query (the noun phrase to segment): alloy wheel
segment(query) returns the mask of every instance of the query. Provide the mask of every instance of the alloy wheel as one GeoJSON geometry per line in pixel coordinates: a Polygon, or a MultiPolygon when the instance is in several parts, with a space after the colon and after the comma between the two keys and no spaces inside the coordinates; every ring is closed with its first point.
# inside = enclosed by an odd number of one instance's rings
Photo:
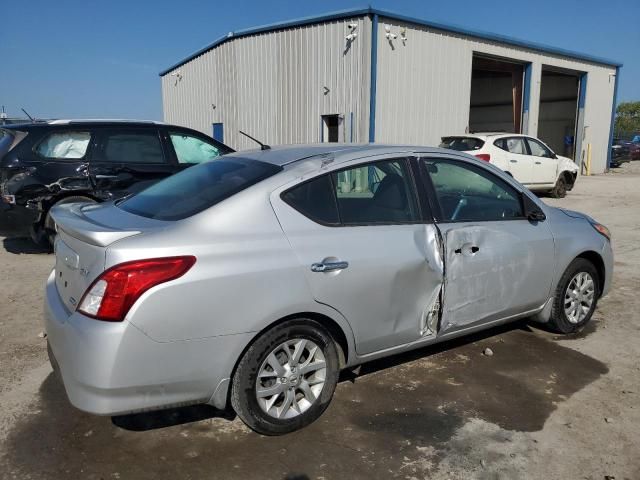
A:
{"type": "Polygon", "coordinates": [[[273,418],[282,419],[290,419],[303,413],[311,407],[320,395],[325,384],[327,370],[325,357],[321,348],[311,340],[298,338],[286,341],[279,345],[269,353],[259,369],[255,389],[257,401],[263,411],[273,418]]]}
{"type": "Polygon", "coordinates": [[[565,292],[564,303],[564,310],[568,321],[573,324],[578,324],[587,316],[593,304],[595,296],[595,283],[591,275],[586,272],[579,272],[570,281],[565,292]]]}

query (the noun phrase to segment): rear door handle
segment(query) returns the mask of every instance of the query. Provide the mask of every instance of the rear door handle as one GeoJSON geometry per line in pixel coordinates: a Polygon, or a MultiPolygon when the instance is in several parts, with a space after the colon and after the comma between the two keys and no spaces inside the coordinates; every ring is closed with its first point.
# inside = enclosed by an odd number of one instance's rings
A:
{"type": "Polygon", "coordinates": [[[99,174],[95,175],[96,180],[97,179],[114,179],[118,178],[118,175],[108,175],[99,174]]]}
{"type": "Polygon", "coordinates": [[[514,159],[511,159],[510,162],[513,163],[517,163],[518,161],[514,159]]]}
{"type": "Polygon", "coordinates": [[[540,161],[536,161],[535,164],[539,165],[542,163],[540,161]]]}
{"type": "Polygon", "coordinates": [[[325,262],[313,263],[311,266],[311,271],[316,273],[320,272],[326,272],[338,270],[342,270],[348,268],[349,263],[345,261],[338,261],[336,262],[325,262]]]}

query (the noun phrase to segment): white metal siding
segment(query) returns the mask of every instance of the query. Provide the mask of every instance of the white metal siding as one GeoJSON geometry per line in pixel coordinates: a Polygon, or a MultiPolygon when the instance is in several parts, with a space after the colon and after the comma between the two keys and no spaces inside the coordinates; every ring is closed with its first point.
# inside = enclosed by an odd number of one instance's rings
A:
{"type": "Polygon", "coordinates": [[[590,143],[592,150],[592,172],[599,173],[606,170],[611,111],[615,79],[615,68],[571,59],[451,33],[388,19],[380,18],[378,33],[377,90],[376,99],[376,142],[404,143],[438,145],[442,136],[465,132],[469,118],[472,56],[474,52],[509,58],[532,63],[532,77],[528,126],[528,134],[535,136],[537,132],[540,95],[540,81],[542,65],[549,65],[588,73],[583,150],[590,143]],[[385,36],[385,24],[399,37],[390,43],[385,36]],[[406,46],[401,42],[401,28],[406,28],[406,46]]]}
{"type": "Polygon", "coordinates": [[[212,131],[212,123],[224,123],[224,142],[236,149],[256,148],[255,144],[238,133],[240,129],[269,144],[319,142],[321,134],[321,114],[341,114],[345,116],[343,123],[345,141],[363,142],[368,140],[371,24],[368,16],[257,34],[230,40],[199,56],[162,77],[163,104],[165,121],[194,128],[210,135],[212,131]],[[345,37],[349,32],[347,24],[358,23],[357,37],[347,50],[345,37]],[[171,74],[177,72],[182,75],[181,80],[171,74]],[[351,115],[353,111],[353,130],[351,135],[351,115]],[[324,94],[324,86],[330,89],[324,94]]]}

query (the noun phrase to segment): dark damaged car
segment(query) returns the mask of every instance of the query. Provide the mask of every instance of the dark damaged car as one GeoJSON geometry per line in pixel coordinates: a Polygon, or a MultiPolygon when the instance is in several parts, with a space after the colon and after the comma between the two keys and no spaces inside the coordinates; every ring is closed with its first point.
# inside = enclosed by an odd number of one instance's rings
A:
{"type": "Polygon", "coordinates": [[[100,202],[113,200],[138,192],[164,178],[191,166],[233,151],[225,145],[192,129],[152,121],[82,120],[57,120],[52,122],[4,126],[0,128],[0,189],[2,210],[10,210],[12,217],[19,219],[21,225],[29,225],[32,238],[39,243],[49,243],[56,227],[48,212],[55,205],[77,202],[100,202]]]}

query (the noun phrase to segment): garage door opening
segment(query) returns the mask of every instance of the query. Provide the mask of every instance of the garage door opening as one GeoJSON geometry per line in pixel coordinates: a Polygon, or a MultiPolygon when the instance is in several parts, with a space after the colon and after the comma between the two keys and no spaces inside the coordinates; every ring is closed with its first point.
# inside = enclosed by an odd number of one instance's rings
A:
{"type": "Polygon", "coordinates": [[[543,65],[542,69],[540,93],[540,104],[538,126],[538,137],[546,143],[559,155],[575,159],[576,149],[576,137],[578,121],[578,103],[581,73],[555,69],[543,65]]]}
{"type": "Polygon", "coordinates": [[[479,55],[474,55],[472,64],[469,132],[491,131],[521,133],[522,125],[524,70],[524,64],[501,59],[491,58],[479,55]]]}

